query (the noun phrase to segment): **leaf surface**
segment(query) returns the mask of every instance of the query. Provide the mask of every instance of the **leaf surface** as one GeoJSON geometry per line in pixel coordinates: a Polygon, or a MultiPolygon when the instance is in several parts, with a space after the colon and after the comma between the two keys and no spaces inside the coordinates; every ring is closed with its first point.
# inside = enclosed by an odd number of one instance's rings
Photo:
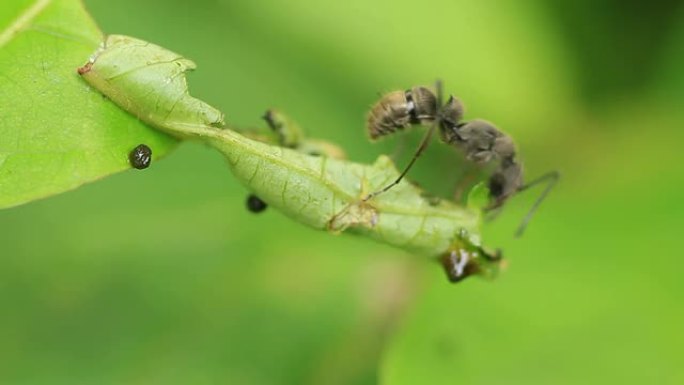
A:
{"type": "Polygon", "coordinates": [[[0,208],[11,207],[73,189],[83,184],[129,168],[128,154],[137,144],[145,143],[153,150],[153,159],[162,156],[174,147],[176,140],[149,127],[134,117],[121,110],[82,81],[76,71],[103,40],[103,36],[79,0],[40,0],[31,2],[12,1],[0,3],[0,208]]]}

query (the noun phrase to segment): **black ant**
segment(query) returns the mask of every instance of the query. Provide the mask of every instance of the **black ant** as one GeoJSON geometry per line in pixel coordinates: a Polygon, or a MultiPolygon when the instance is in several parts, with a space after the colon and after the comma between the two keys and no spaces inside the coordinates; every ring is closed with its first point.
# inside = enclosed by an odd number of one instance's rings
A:
{"type": "Polygon", "coordinates": [[[418,86],[405,91],[395,91],[385,94],[370,110],[367,121],[367,130],[372,140],[410,127],[415,124],[430,125],[411,160],[396,180],[383,188],[368,195],[363,200],[368,200],[387,191],[400,182],[427,147],[436,127],[439,127],[441,139],[446,143],[459,148],[464,152],[467,159],[479,165],[491,164],[495,162],[496,166],[488,181],[490,202],[486,210],[491,211],[499,208],[513,195],[542,182],[548,182],[547,186],[522,221],[516,232],[517,237],[521,236],[533,214],[559,179],[559,172],[551,171],[528,183],[524,184],[522,164],[516,158],[516,149],[512,138],[484,120],[475,120],[468,122],[461,122],[464,109],[460,100],[452,96],[443,105],[441,81],[436,81],[436,94],[426,87],[418,86]]]}

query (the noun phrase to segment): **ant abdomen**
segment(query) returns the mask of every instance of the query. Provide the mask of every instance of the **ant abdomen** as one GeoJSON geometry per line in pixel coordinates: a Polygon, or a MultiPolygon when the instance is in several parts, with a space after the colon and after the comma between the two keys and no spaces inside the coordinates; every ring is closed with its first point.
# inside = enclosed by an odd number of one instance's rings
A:
{"type": "Polygon", "coordinates": [[[379,101],[371,107],[367,120],[367,129],[371,139],[376,139],[383,136],[408,128],[413,124],[430,122],[434,120],[437,112],[437,98],[431,90],[425,87],[420,86],[404,91],[394,91],[383,95],[379,101]]]}
{"type": "Polygon", "coordinates": [[[393,91],[383,96],[370,110],[367,119],[367,128],[371,139],[375,139],[395,132],[395,131],[409,127],[411,123],[410,111],[412,106],[409,105],[404,91],[393,91]]]}

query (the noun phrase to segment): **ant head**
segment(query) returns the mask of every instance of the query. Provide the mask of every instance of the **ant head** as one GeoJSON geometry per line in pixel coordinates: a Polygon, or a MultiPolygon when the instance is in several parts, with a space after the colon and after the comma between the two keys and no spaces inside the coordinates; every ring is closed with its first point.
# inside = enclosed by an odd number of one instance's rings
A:
{"type": "Polygon", "coordinates": [[[489,180],[488,185],[490,198],[495,202],[499,200],[498,198],[503,195],[504,189],[506,182],[503,173],[497,172],[492,175],[489,180]]]}
{"type": "Polygon", "coordinates": [[[503,161],[499,169],[492,174],[489,180],[489,194],[492,201],[490,208],[491,209],[501,206],[509,197],[519,191],[523,180],[523,174],[521,164],[511,161],[503,161]]]}

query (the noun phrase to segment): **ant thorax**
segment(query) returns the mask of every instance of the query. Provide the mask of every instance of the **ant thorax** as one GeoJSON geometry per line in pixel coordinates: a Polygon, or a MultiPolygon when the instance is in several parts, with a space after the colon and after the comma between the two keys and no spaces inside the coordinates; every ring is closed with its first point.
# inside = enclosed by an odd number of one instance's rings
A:
{"type": "Polygon", "coordinates": [[[495,208],[501,206],[505,200],[518,191],[523,182],[523,173],[521,164],[515,159],[516,149],[513,140],[490,123],[483,120],[475,120],[454,125],[444,119],[441,125],[440,130],[442,138],[445,142],[459,148],[467,159],[482,168],[492,168],[488,183],[491,201],[490,208],[495,208]]]}
{"type": "Polygon", "coordinates": [[[491,124],[483,120],[474,120],[469,122],[453,125],[447,121],[442,122],[441,132],[442,138],[445,142],[461,149],[468,160],[481,165],[490,163],[494,161],[506,159],[513,159],[516,153],[515,146],[511,138],[497,129],[491,124]]]}

